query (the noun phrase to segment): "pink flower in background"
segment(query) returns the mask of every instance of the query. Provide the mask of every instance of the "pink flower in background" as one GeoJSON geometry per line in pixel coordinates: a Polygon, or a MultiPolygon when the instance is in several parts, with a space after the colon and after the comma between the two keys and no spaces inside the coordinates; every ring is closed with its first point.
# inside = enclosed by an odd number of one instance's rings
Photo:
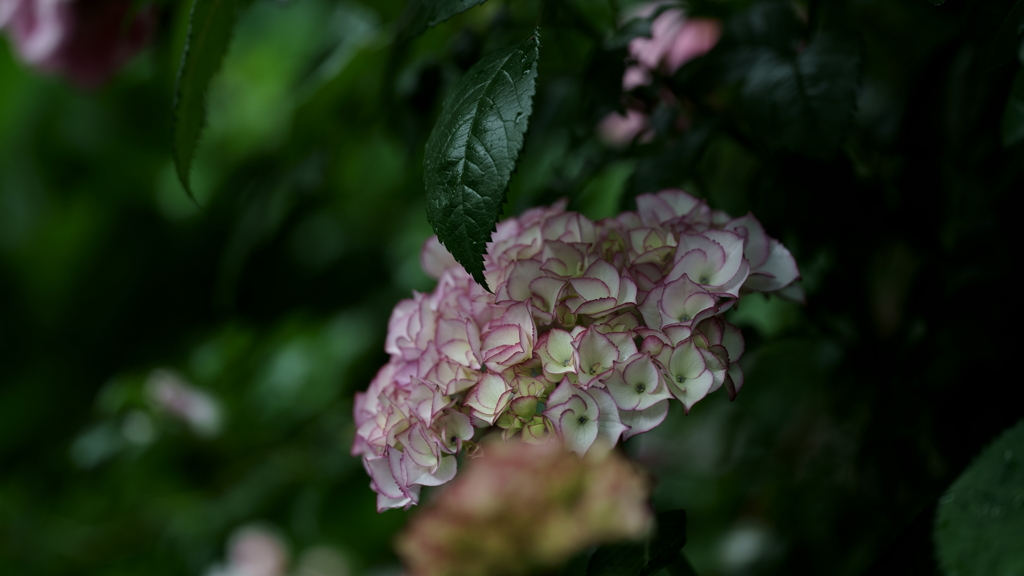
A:
{"type": "Polygon", "coordinates": [[[151,403],[160,411],[187,424],[195,434],[205,437],[214,437],[219,433],[222,425],[222,414],[220,404],[208,393],[190,384],[175,372],[165,369],[155,369],[149,375],[145,384],[146,393],[151,403]]]}
{"type": "Polygon", "coordinates": [[[618,453],[605,451],[585,458],[566,458],[563,447],[557,442],[535,445],[517,442],[491,442],[483,446],[484,457],[474,460],[465,473],[409,524],[397,540],[397,550],[413,576],[513,576],[557,565],[586,547],[607,542],[645,537],[652,528],[653,516],[647,504],[650,487],[646,478],[618,453]]]}
{"type": "Polygon", "coordinates": [[[206,576],[287,576],[289,557],[288,548],[279,536],[271,529],[258,524],[239,527],[229,538],[225,565],[214,567],[207,571],[206,576]]]}
{"type": "Polygon", "coordinates": [[[144,47],[153,33],[156,21],[156,11],[152,8],[143,8],[135,15],[132,0],[0,0],[0,28],[6,31],[20,57],[28,64],[41,70],[62,75],[82,87],[93,88],[102,84],[144,47]]]}
{"type": "MultiPolygon", "coordinates": [[[[636,62],[626,68],[622,82],[624,91],[631,91],[639,87],[651,84],[655,73],[672,75],[686,63],[708,52],[718,43],[722,29],[721,21],[705,18],[688,18],[681,8],[670,8],[665,10],[651,22],[651,37],[639,37],[631,40],[628,47],[629,56],[636,62]]],[[[639,138],[643,141],[651,139],[653,134],[647,114],[634,108],[627,108],[624,115],[614,112],[606,116],[598,125],[598,134],[603,141],[612,147],[624,147],[639,138]]],[[[638,16],[649,17],[658,8],[659,4],[648,4],[639,11],[638,16]]]]}
{"type": "Polygon", "coordinates": [[[624,77],[624,89],[629,90],[650,82],[650,72],[657,71],[667,74],[673,74],[685,63],[710,51],[717,43],[721,34],[721,24],[718,20],[703,18],[687,18],[682,10],[674,8],[663,11],[651,24],[651,38],[641,37],[631,40],[628,49],[630,55],[638,64],[629,68],[624,77]]]}
{"type": "Polygon", "coordinates": [[[565,209],[564,201],[499,223],[485,254],[485,277],[494,294],[475,283],[433,237],[422,251],[423,269],[440,280],[434,291],[399,303],[392,312],[385,348],[392,358],[355,402],[356,436],[351,453],[362,457],[381,510],[417,504],[422,487],[444,484],[456,475],[456,456],[464,445],[473,448],[477,430],[498,429],[505,440],[519,435],[527,443],[544,443],[552,439],[580,456],[613,448],[618,441],[654,428],[666,418],[669,401],[678,400],[687,412],[704,397],[724,386],[732,398],[744,384],[738,362],[744,350],[741,332],[720,316],[746,293],[784,290],[799,276],[793,256],[777,241],[768,237],[752,214],[735,219],[678,189],[637,197],[638,210],[597,222],[565,209]]]}

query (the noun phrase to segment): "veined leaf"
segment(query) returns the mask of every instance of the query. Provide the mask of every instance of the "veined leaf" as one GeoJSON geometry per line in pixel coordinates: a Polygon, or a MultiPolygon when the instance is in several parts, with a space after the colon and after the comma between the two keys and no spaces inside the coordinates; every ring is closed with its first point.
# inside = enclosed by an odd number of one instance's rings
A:
{"type": "Polygon", "coordinates": [[[757,51],[744,82],[743,91],[744,111],[749,123],[764,140],[782,149],[802,152],[809,156],[827,159],[837,150],[853,117],[859,73],[859,49],[856,43],[842,37],[823,32],[817,35],[800,54],[761,49],[757,51]]]}
{"type": "Polygon", "coordinates": [[[437,25],[460,13],[485,2],[487,0],[410,0],[399,26],[398,41],[403,43],[421,34],[429,28],[437,25]]]}
{"type": "Polygon", "coordinates": [[[940,498],[935,520],[934,537],[938,559],[943,572],[948,576],[1022,574],[1024,570],[1024,492],[1024,419],[1005,432],[981,453],[940,498]]]}
{"type": "Polygon", "coordinates": [[[193,0],[187,36],[176,83],[174,104],[173,145],[173,156],[178,177],[189,196],[194,198],[190,184],[190,169],[202,130],[205,124],[205,98],[210,81],[219,69],[228,49],[239,10],[249,0],[193,0]]]}
{"type": "Polygon", "coordinates": [[[504,203],[508,183],[522,145],[532,107],[539,50],[539,32],[518,46],[487,54],[468,71],[446,98],[439,118],[427,141],[424,164],[428,219],[440,240],[477,282],[486,287],[483,275],[483,255],[504,203]]]}

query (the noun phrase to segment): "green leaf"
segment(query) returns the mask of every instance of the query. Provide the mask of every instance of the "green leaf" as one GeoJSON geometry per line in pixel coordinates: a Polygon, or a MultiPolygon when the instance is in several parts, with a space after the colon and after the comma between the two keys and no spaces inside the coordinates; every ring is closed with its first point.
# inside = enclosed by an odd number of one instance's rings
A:
{"type": "Polygon", "coordinates": [[[483,275],[483,255],[504,203],[508,183],[522,145],[532,107],[539,50],[539,31],[519,46],[487,54],[466,73],[446,98],[439,118],[427,141],[424,164],[428,219],[441,241],[477,282],[486,287],[483,275]]]}
{"type": "Polygon", "coordinates": [[[939,563],[946,576],[994,575],[1024,574],[1024,461],[1024,420],[1021,420],[985,449],[940,499],[936,516],[934,536],[939,563]]]}
{"type": "Polygon", "coordinates": [[[1015,52],[1020,38],[1021,26],[1024,22],[1024,0],[974,0],[967,3],[965,12],[959,17],[964,36],[977,44],[979,62],[984,70],[992,70],[1013,63],[1015,52]]]}
{"type": "Polygon", "coordinates": [[[437,25],[460,13],[485,2],[487,0],[410,0],[399,24],[398,43],[404,43],[421,34],[429,28],[437,25]]]}
{"type": "Polygon", "coordinates": [[[809,156],[827,159],[836,152],[852,119],[858,83],[859,58],[858,45],[837,36],[821,32],[799,55],[773,50],[759,50],[753,58],[742,88],[743,111],[748,123],[761,140],[784,150],[800,152],[809,156]]]}
{"type": "Polygon", "coordinates": [[[193,0],[188,29],[175,89],[173,136],[173,156],[178,177],[189,196],[195,199],[190,184],[190,169],[205,122],[205,100],[209,83],[220,67],[228,48],[239,10],[249,0],[193,0]]]}
{"type": "Polygon", "coordinates": [[[1024,139],[1024,71],[1018,71],[1004,111],[1001,128],[1003,146],[1011,146],[1024,139]]]}
{"type": "Polygon", "coordinates": [[[722,84],[740,83],[740,100],[736,106],[737,115],[747,133],[766,148],[797,153],[826,160],[836,153],[852,120],[859,78],[860,46],[858,42],[837,33],[826,30],[819,31],[804,47],[804,25],[787,2],[757,2],[728,21],[721,41],[709,55],[685,65],[673,78],[683,92],[708,93],[719,89],[722,84]]]}
{"type": "Polygon", "coordinates": [[[599,547],[592,556],[588,565],[587,576],[650,576],[673,563],[678,563],[682,549],[686,542],[686,517],[684,509],[661,513],[657,517],[657,530],[651,541],[640,543],[611,544],[599,547]]]}

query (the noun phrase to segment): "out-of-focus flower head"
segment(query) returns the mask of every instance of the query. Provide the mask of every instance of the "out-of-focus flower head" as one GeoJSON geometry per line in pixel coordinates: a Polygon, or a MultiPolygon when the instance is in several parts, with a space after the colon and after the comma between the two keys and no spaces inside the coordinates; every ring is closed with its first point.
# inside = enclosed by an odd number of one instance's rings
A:
{"type": "Polygon", "coordinates": [[[483,454],[426,509],[412,520],[397,542],[397,550],[413,576],[464,576],[479,575],[510,576],[529,573],[533,569],[555,566],[588,546],[607,542],[645,537],[652,528],[653,517],[648,505],[649,481],[617,452],[602,451],[582,459],[565,457],[564,449],[556,442],[534,445],[518,442],[489,442],[482,447],[483,454]]]}
{"type": "Polygon", "coordinates": [[[257,524],[243,526],[234,531],[229,538],[225,564],[220,566],[216,566],[207,571],[207,576],[285,576],[288,570],[289,556],[287,547],[281,538],[270,528],[257,524]]]}
{"type": "MultiPolygon", "coordinates": [[[[651,22],[651,36],[631,39],[628,49],[630,57],[635,59],[636,65],[628,67],[623,79],[623,88],[629,90],[651,82],[651,73],[656,71],[666,74],[673,74],[687,62],[710,51],[717,43],[721,35],[722,25],[718,20],[695,17],[687,17],[681,8],[667,8],[651,22]]],[[[661,5],[650,4],[641,9],[641,15],[652,15],[661,5]]]]}
{"type": "Polygon", "coordinates": [[[385,347],[391,358],[355,402],[356,436],[351,453],[362,457],[381,510],[417,504],[421,488],[450,482],[456,472],[456,454],[472,444],[478,429],[498,428],[506,439],[518,436],[528,443],[543,443],[552,438],[579,455],[610,450],[618,441],[652,429],[666,418],[669,400],[677,399],[687,412],[704,397],[722,387],[734,398],[744,383],[738,362],[744,350],[741,332],[720,316],[743,295],[755,291],[779,291],[799,277],[794,259],[779,242],[767,236],[752,214],[735,219],[678,189],[638,196],[638,210],[597,222],[565,209],[564,201],[499,223],[485,254],[485,278],[494,294],[477,285],[433,237],[422,250],[423,269],[439,280],[435,291],[399,303],[392,313],[385,347]]]}
{"type": "Polygon", "coordinates": [[[102,84],[144,47],[155,29],[156,8],[150,7],[135,11],[132,0],[0,0],[0,28],[6,31],[21,58],[28,64],[41,70],[58,74],[85,88],[93,88],[102,84]]]}
{"type": "MultiPolygon", "coordinates": [[[[665,8],[664,3],[655,2],[643,6],[632,15],[640,17],[649,17],[662,10],[652,21],[650,37],[639,37],[631,40],[628,47],[629,58],[633,61],[626,69],[623,78],[623,90],[628,91],[651,84],[655,73],[669,75],[673,74],[686,63],[708,52],[717,44],[722,32],[721,22],[714,19],[687,16],[681,8],[673,7],[665,8]]],[[[615,112],[607,115],[597,126],[598,135],[606,143],[615,147],[625,147],[639,137],[642,142],[654,136],[647,113],[628,106],[625,115],[615,112]]]]}
{"type": "Polygon", "coordinates": [[[216,436],[220,430],[222,422],[221,406],[210,394],[190,384],[175,372],[165,369],[156,369],[151,372],[145,383],[146,393],[151,403],[160,411],[187,424],[191,430],[199,436],[208,437],[216,436]]]}

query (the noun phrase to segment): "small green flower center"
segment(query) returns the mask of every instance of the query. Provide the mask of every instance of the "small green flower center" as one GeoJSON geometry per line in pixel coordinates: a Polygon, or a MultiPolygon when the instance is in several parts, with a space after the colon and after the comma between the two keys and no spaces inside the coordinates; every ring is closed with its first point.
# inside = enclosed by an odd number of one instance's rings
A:
{"type": "Polygon", "coordinates": [[[579,424],[582,425],[586,424],[588,422],[588,418],[584,415],[582,415],[577,418],[579,424]]]}
{"type": "Polygon", "coordinates": [[[637,393],[642,393],[646,390],[645,384],[641,383],[636,385],[635,390],[636,388],[637,393]]]}
{"type": "Polygon", "coordinates": [[[682,383],[686,380],[686,377],[682,375],[677,375],[676,378],[676,382],[681,384],[682,383]]]}

